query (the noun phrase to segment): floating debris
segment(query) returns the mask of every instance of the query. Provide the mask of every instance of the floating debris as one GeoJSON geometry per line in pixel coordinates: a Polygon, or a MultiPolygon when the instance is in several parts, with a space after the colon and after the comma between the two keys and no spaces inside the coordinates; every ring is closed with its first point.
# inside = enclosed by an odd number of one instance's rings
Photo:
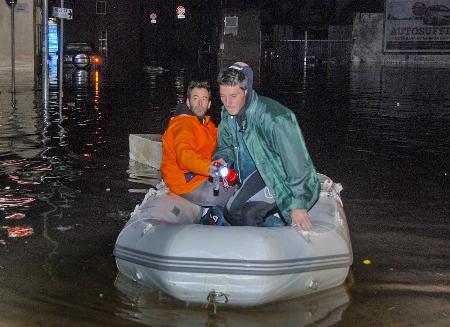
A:
{"type": "Polygon", "coordinates": [[[6,245],[6,241],[2,239],[0,239],[0,245],[6,245]]]}
{"type": "Polygon", "coordinates": [[[366,259],[362,261],[364,263],[362,264],[368,265],[372,264],[372,261],[370,259],[366,259]]]}
{"type": "Polygon", "coordinates": [[[16,212],[17,213],[13,213],[6,216],[5,219],[10,220],[20,220],[24,218],[25,218],[26,215],[25,214],[16,212]]]}
{"type": "Polygon", "coordinates": [[[74,226],[61,226],[61,225],[55,228],[55,229],[59,231],[64,232],[70,230],[74,228],[74,226]]]}
{"type": "Polygon", "coordinates": [[[147,193],[148,189],[128,189],[128,192],[133,193],[145,193],[143,194],[147,193]]]}
{"type": "Polygon", "coordinates": [[[7,227],[8,237],[15,238],[19,238],[29,236],[33,234],[33,228],[31,227],[17,226],[19,227],[7,227]]]}

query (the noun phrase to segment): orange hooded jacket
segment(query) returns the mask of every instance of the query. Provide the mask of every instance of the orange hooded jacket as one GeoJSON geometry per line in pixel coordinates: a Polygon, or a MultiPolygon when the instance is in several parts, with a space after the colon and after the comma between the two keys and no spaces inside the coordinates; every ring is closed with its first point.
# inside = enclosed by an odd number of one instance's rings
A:
{"type": "Polygon", "coordinates": [[[160,168],[165,183],[171,191],[177,194],[183,194],[191,192],[205,180],[209,177],[209,166],[211,162],[213,153],[215,152],[217,143],[217,128],[208,115],[204,117],[203,125],[200,121],[199,118],[192,114],[185,114],[183,113],[172,118],[162,138],[162,160],[160,168]],[[196,174],[188,183],[185,176],[186,172],[196,174]]]}

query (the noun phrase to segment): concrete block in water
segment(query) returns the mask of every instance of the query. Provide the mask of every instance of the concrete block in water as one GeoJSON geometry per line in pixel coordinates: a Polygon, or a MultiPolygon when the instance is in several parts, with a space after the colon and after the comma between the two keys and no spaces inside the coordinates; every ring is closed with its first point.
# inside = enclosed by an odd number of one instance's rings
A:
{"type": "Polygon", "coordinates": [[[158,134],[129,134],[129,146],[130,150],[129,154],[131,159],[158,169],[160,168],[161,159],[162,155],[162,135],[158,134]]]}

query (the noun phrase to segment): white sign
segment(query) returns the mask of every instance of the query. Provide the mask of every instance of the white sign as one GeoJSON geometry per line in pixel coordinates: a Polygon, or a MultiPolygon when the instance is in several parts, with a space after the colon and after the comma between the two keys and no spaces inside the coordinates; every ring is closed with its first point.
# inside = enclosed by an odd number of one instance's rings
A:
{"type": "Polygon", "coordinates": [[[73,17],[72,13],[72,9],[66,8],[57,7],[53,7],[53,16],[57,18],[63,19],[67,19],[71,20],[73,17]]]}
{"type": "Polygon", "coordinates": [[[185,19],[185,17],[186,9],[182,6],[181,5],[176,8],[177,18],[180,19],[185,19]]]}
{"type": "Polygon", "coordinates": [[[186,11],[184,7],[180,5],[180,7],[179,5],[176,9],[177,15],[183,15],[187,12],[186,11]]]}
{"type": "Polygon", "coordinates": [[[384,50],[387,52],[450,52],[450,0],[387,0],[385,11],[384,50]]]}
{"type": "Polygon", "coordinates": [[[150,20],[152,24],[156,24],[157,14],[154,12],[152,12],[149,16],[150,20]]]}

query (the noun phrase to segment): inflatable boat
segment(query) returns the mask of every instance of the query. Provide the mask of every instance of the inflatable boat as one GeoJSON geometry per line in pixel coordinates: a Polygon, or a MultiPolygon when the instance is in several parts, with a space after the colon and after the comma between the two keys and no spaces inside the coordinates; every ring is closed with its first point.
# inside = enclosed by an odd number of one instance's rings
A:
{"type": "Polygon", "coordinates": [[[313,230],[306,232],[290,226],[280,227],[215,226],[198,224],[203,209],[168,191],[163,187],[149,190],[141,204],[136,207],[129,220],[119,235],[115,245],[114,254],[119,271],[132,280],[148,286],[155,286],[172,297],[190,303],[226,303],[230,305],[254,306],[314,293],[342,285],[346,278],[353,258],[346,218],[339,194],[342,188],[325,175],[319,174],[321,185],[321,192],[319,200],[309,212],[313,230]]]}

